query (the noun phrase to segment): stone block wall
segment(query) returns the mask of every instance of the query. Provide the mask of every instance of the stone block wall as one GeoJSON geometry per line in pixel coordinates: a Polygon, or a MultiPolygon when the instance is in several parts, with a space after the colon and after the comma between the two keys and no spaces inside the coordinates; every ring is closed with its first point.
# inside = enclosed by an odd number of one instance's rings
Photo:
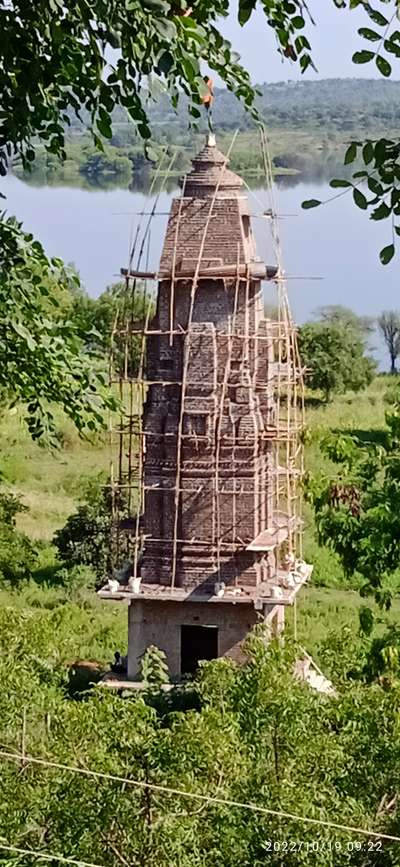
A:
{"type": "Polygon", "coordinates": [[[139,680],[141,657],[150,645],[154,645],[164,651],[167,658],[170,675],[173,679],[179,679],[181,675],[181,626],[186,625],[214,626],[218,628],[218,656],[226,656],[239,662],[244,660],[242,646],[249,631],[258,623],[263,622],[264,617],[256,612],[252,605],[226,603],[203,604],[205,603],[138,600],[129,605],[128,664],[128,679],[139,680]]]}

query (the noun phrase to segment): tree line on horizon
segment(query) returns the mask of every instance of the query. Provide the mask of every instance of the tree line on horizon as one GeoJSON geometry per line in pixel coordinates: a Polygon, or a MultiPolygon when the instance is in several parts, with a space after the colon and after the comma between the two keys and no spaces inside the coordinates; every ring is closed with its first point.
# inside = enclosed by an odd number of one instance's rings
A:
{"type": "MultiPolygon", "coordinates": [[[[319,129],[322,122],[326,127],[339,131],[355,129],[384,129],[391,125],[395,126],[400,121],[400,81],[391,81],[376,79],[339,78],[314,81],[307,80],[257,84],[256,104],[261,116],[268,128],[299,128],[303,131],[319,129]]],[[[154,100],[150,100],[148,106],[149,117],[158,137],[167,138],[171,143],[194,137],[187,124],[188,99],[183,96],[178,105],[173,107],[167,95],[160,92],[154,100]]],[[[214,87],[213,120],[216,130],[232,130],[238,128],[243,131],[257,128],[254,119],[232,92],[223,87],[214,87]]],[[[138,139],[128,113],[123,107],[119,106],[113,110],[111,142],[119,146],[132,143],[138,139]]],[[[73,112],[69,112],[69,134],[74,137],[88,128],[90,124],[90,114],[83,109],[80,121],[73,112]]],[[[198,128],[206,130],[207,126],[206,118],[196,118],[198,128]]]]}

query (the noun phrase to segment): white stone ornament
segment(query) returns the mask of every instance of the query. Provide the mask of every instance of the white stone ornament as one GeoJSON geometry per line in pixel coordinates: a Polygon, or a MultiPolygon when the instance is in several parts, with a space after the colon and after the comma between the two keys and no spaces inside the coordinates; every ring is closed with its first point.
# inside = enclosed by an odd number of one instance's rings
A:
{"type": "Polygon", "coordinates": [[[130,591],[135,594],[139,594],[140,592],[141,578],[140,576],[133,576],[129,579],[128,584],[128,586],[130,591]]]}

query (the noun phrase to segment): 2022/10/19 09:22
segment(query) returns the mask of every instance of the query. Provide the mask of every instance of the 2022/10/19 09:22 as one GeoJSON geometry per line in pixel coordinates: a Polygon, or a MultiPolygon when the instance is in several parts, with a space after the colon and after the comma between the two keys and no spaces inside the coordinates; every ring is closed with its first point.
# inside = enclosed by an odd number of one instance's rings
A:
{"type": "Polygon", "coordinates": [[[264,842],[263,847],[266,853],[279,852],[283,853],[304,852],[317,852],[321,851],[332,852],[379,852],[383,850],[383,845],[381,840],[352,840],[345,842],[337,840],[269,840],[264,842]]]}

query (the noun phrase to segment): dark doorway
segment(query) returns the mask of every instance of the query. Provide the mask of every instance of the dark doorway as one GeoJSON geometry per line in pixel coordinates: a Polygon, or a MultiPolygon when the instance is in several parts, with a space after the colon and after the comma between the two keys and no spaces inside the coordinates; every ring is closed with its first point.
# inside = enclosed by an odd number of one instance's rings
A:
{"type": "Polygon", "coordinates": [[[199,661],[214,659],[218,657],[218,628],[213,626],[189,626],[183,625],[181,628],[181,674],[194,674],[198,667],[199,661]]]}

